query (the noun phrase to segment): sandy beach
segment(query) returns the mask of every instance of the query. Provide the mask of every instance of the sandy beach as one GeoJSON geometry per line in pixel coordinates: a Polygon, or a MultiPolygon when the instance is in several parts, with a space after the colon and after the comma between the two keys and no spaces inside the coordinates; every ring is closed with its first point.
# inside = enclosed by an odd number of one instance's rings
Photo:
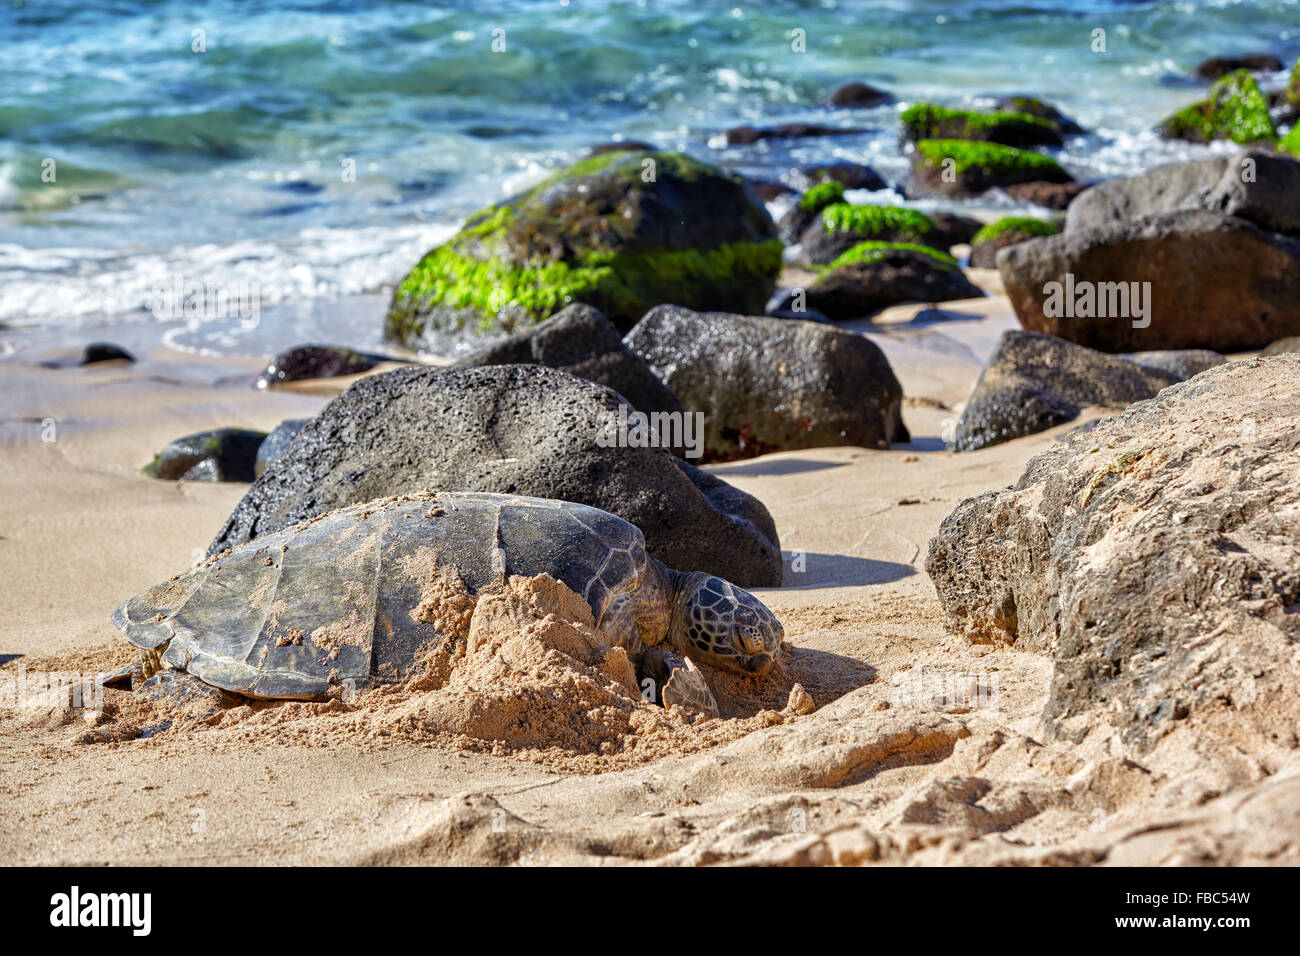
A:
{"type": "MultiPolygon", "coordinates": [[[[710,469],[766,504],[777,522],[786,561],[785,587],[756,591],[785,626],[789,672],[748,697],[724,698],[724,720],[673,718],[640,745],[603,756],[576,739],[549,748],[467,739],[396,719],[378,704],[283,705],[293,718],[262,709],[137,737],[150,718],[126,691],[107,689],[101,718],[39,700],[0,710],[0,860],[7,864],[222,863],[554,863],[628,864],[879,862],[1178,863],[1211,851],[1216,862],[1294,861],[1295,846],[1283,832],[1263,833],[1251,821],[1294,804],[1300,785],[1286,751],[1232,755],[1188,726],[1136,760],[1115,735],[1095,731],[1080,745],[1046,739],[1039,726],[1052,666],[1041,652],[970,643],[946,632],[933,584],[922,567],[930,537],[961,499],[1015,482],[1027,462],[1075,424],[960,456],[946,450],[939,434],[968,393],[998,332],[1013,321],[1003,298],[948,304],[948,322],[871,325],[904,385],[911,445],[880,451],[848,447],[774,454],[710,469]],[[785,704],[792,674],[801,679],[813,702],[785,704]]],[[[107,620],[116,603],[197,561],[245,485],[153,481],[138,472],[153,450],[177,434],[230,424],[267,429],[283,418],[311,415],[350,379],[259,392],[248,387],[256,362],[196,360],[159,350],[133,366],[56,369],[10,365],[6,370],[0,573],[5,578],[1,675],[108,671],[134,656],[107,620]],[[48,418],[55,421],[54,441],[41,440],[48,418]]]]}

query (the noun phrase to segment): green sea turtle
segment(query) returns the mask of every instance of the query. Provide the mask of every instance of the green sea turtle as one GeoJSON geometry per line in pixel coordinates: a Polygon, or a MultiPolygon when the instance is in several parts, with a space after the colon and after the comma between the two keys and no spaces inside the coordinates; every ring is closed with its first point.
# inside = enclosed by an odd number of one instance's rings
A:
{"type": "Polygon", "coordinates": [[[254,698],[321,699],[333,688],[401,678],[430,646],[445,639],[430,611],[431,585],[440,568],[453,567],[471,595],[503,584],[508,576],[549,574],[586,599],[601,634],[627,650],[644,688],[654,688],[657,699],[717,715],[717,704],[696,662],[754,676],[766,675],[781,651],[783,629],[759,599],[726,581],[701,572],[675,572],[647,553],[641,531],[632,524],[599,509],[569,502],[497,494],[428,492],[349,507],[243,544],[127,601],[111,617],[129,642],[142,650],[134,676],[137,686],[168,665],[168,693],[184,692],[196,682],[254,698]]]}

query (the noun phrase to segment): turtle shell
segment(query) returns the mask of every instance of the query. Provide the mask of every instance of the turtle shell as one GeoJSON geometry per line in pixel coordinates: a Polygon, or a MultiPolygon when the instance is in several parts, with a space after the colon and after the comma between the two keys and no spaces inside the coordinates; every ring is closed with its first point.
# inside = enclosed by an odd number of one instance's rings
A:
{"type": "Polygon", "coordinates": [[[641,530],[612,514],[582,504],[516,496],[469,493],[425,493],[349,507],[249,542],[134,597],[115,609],[112,620],[132,645],[151,650],[167,644],[163,659],[216,687],[252,697],[309,699],[323,696],[333,682],[401,677],[425,650],[446,639],[435,624],[415,616],[430,565],[455,568],[471,595],[492,587],[511,575],[550,574],[587,600],[599,628],[608,610],[647,583],[648,562],[641,530]]]}

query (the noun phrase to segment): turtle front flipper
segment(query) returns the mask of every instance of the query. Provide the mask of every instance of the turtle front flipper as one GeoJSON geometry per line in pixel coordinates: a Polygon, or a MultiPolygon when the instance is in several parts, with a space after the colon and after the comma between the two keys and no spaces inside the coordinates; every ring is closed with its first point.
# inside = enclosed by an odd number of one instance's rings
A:
{"type": "Polygon", "coordinates": [[[700,669],[688,658],[681,657],[671,652],[649,648],[647,655],[657,657],[660,667],[655,668],[668,678],[662,683],[661,699],[664,707],[681,706],[688,711],[702,713],[711,717],[720,717],[720,708],[700,669]]]}
{"type": "Polygon", "coordinates": [[[137,662],[131,671],[131,685],[133,690],[137,689],[147,680],[164,669],[165,665],[159,650],[155,649],[140,649],[137,662]]]}

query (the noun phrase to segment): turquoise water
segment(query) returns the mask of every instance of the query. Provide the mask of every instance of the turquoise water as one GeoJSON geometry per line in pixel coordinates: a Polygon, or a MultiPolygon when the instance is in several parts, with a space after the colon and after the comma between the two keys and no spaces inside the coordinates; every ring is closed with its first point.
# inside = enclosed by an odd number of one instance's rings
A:
{"type": "MultiPolygon", "coordinates": [[[[842,159],[869,162],[894,182],[907,168],[897,144],[897,111],[918,98],[981,104],[983,96],[1023,90],[1054,101],[1094,132],[1071,141],[1062,159],[1084,179],[1127,173],[1198,150],[1156,141],[1150,126],[1202,89],[1190,73],[1208,55],[1264,51],[1292,62],[1300,52],[1300,6],[1295,2],[1045,2],[1041,0],[732,3],[523,0],[508,3],[104,2],[83,10],[81,2],[6,2],[0,23],[0,320],[12,326],[91,327],[107,315],[157,322],[147,309],[158,282],[178,275],[206,282],[255,282],[262,305],[321,303],[385,289],[471,210],[524,187],[597,143],[624,136],[687,151],[765,178],[786,179],[798,163],[842,159]],[[717,132],[729,126],[794,120],[869,127],[869,133],[850,137],[718,149],[717,132]],[[864,111],[831,110],[818,104],[832,88],[855,79],[894,91],[901,103],[864,111]],[[1106,53],[1091,51],[1093,30],[1106,30],[1106,53]],[[790,49],[794,30],[804,30],[806,53],[790,49]],[[56,182],[41,180],[45,161],[55,161],[56,182]]],[[[259,350],[280,333],[264,324],[255,338],[259,350]]]]}

